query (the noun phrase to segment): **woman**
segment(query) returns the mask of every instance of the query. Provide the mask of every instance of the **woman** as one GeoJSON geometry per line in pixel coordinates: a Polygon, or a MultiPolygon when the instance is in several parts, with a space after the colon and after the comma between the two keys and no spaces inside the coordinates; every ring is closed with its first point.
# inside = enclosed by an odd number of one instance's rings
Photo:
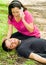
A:
{"type": "Polygon", "coordinates": [[[36,37],[36,38],[40,38],[40,33],[37,27],[34,25],[34,20],[31,13],[27,10],[27,8],[24,7],[21,3],[21,2],[18,1],[13,1],[9,4],[9,6],[8,6],[8,34],[7,34],[7,37],[5,39],[8,39],[8,38],[13,37],[13,38],[18,38],[18,39],[26,39],[30,37],[36,37]],[[16,28],[18,30],[18,32],[13,33],[13,26],[14,26],[14,28],[16,28]],[[22,11],[22,10],[24,10],[22,11]],[[21,16],[20,15],[21,14],[21,16]],[[13,34],[12,33],[13,33],[13,34]]]}
{"type": "Polygon", "coordinates": [[[20,56],[24,56],[22,57],[33,59],[39,62],[44,63],[46,64],[46,40],[38,38],[37,38],[31,37],[33,38],[29,38],[25,40],[20,40],[16,38],[12,38],[5,40],[2,44],[3,51],[4,50],[8,52],[14,49],[16,49],[16,50],[20,56]],[[42,54],[42,55],[41,56],[41,54],[42,54]],[[44,55],[43,56],[43,54],[44,54],[44,55]],[[44,57],[45,57],[45,58],[44,59],[44,57]]]}

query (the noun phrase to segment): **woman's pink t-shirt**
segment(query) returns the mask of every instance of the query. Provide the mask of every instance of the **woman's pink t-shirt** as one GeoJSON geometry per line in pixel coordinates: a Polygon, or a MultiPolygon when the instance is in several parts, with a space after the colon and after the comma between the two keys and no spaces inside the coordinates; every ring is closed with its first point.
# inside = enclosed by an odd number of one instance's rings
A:
{"type": "MultiPolygon", "coordinates": [[[[19,32],[23,34],[24,35],[30,36],[34,36],[38,38],[40,37],[40,33],[37,27],[36,26],[35,24],[34,27],[34,31],[33,32],[29,32],[26,28],[23,22],[22,23],[22,19],[18,22],[16,21],[14,17],[13,16],[12,22],[8,17],[8,24],[10,24],[14,26],[18,31],[19,32]]],[[[29,24],[34,22],[34,19],[32,15],[29,11],[25,10],[27,11],[24,11],[25,17],[25,21],[29,24]]]]}

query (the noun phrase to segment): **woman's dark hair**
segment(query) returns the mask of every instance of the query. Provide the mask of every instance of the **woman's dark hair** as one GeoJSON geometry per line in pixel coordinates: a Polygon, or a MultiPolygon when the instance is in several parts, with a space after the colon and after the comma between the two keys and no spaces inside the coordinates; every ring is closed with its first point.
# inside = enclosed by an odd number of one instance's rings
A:
{"type": "Polygon", "coordinates": [[[8,49],[5,43],[6,40],[4,40],[2,44],[2,47],[4,51],[9,52],[13,49],[8,49]]]}
{"type": "Polygon", "coordinates": [[[15,7],[18,7],[19,9],[23,8],[23,11],[27,10],[27,8],[23,6],[21,2],[17,0],[15,0],[11,2],[8,7],[8,16],[11,21],[13,17],[11,9],[15,7]]]}

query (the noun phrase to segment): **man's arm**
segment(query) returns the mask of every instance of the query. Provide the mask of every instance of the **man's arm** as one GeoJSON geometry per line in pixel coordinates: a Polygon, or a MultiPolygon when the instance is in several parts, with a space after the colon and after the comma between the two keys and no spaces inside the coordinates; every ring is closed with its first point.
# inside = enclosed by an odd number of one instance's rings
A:
{"type": "Polygon", "coordinates": [[[31,53],[29,56],[30,59],[33,59],[39,62],[44,63],[46,64],[46,58],[41,57],[41,56],[35,53],[31,53]]]}

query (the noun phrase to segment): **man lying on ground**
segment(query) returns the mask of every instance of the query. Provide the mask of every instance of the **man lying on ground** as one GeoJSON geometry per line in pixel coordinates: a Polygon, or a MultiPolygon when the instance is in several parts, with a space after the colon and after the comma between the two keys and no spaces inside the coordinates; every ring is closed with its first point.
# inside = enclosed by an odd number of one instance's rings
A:
{"type": "Polygon", "coordinates": [[[26,58],[33,59],[39,62],[44,63],[46,64],[46,58],[43,57],[38,54],[39,53],[45,53],[46,55],[46,40],[38,38],[31,37],[33,38],[29,38],[25,40],[20,40],[16,38],[14,38],[6,39],[2,44],[2,46],[3,50],[7,51],[7,52],[12,50],[15,49],[18,53],[19,55],[25,57],[26,58]]]}

